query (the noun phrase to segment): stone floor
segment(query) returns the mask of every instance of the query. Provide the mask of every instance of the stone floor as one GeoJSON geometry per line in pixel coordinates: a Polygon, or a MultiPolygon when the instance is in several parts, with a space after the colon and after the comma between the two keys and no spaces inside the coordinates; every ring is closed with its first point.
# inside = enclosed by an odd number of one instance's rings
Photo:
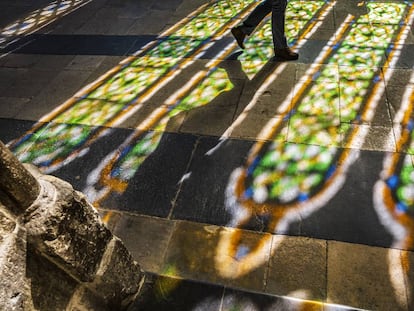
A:
{"type": "Polygon", "coordinates": [[[110,228],[123,240],[145,271],[149,273],[145,293],[132,308],[178,310],[315,310],[365,309],[372,310],[414,310],[414,241],[414,161],[413,112],[414,84],[413,32],[414,6],[412,1],[290,0],[286,16],[286,29],[289,45],[301,55],[295,62],[274,62],[269,17],[248,38],[245,51],[239,49],[229,31],[251,12],[259,2],[251,0],[139,0],[34,0],[28,1],[0,1],[0,138],[24,162],[34,163],[44,171],[69,181],[95,204],[110,228]]]}

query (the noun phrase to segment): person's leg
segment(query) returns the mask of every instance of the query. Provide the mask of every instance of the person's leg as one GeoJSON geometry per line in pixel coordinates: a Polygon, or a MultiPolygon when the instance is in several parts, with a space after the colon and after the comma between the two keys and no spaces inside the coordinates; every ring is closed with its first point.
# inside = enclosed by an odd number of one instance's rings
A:
{"type": "Polygon", "coordinates": [[[298,59],[299,55],[290,50],[287,44],[285,33],[285,13],[287,5],[287,0],[272,0],[272,32],[274,48],[275,56],[275,60],[294,60],[298,59]]]}
{"type": "Polygon", "coordinates": [[[244,50],[244,40],[246,36],[251,34],[257,26],[263,19],[267,15],[272,11],[272,0],[264,0],[255,8],[243,22],[241,25],[234,28],[233,27],[231,31],[237,42],[240,47],[244,50]]]}
{"type": "Polygon", "coordinates": [[[274,47],[276,49],[282,49],[287,47],[287,41],[285,35],[285,13],[287,4],[287,0],[272,0],[272,4],[271,8],[272,14],[272,31],[274,47]]]}
{"type": "Polygon", "coordinates": [[[298,54],[293,52],[289,49],[285,35],[285,13],[287,5],[287,0],[264,0],[253,10],[240,26],[231,29],[231,31],[239,46],[244,50],[244,40],[246,35],[250,35],[265,16],[272,12],[272,34],[275,53],[275,58],[283,60],[294,60],[298,59],[298,54]]]}
{"type": "Polygon", "coordinates": [[[265,16],[269,14],[272,10],[272,4],[273,0],[265,0],[260,3],[249,15],[243,22],[239,28],[247,35],[250,35],[261,21],[262,21],[265,16]]]}

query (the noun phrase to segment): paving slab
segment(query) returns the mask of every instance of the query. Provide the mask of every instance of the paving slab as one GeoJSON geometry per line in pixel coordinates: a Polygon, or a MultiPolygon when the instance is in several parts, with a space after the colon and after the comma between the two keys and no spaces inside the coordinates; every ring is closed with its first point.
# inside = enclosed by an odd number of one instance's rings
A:
{"type": "Polygon", "coordinates": [[[140,264],[141,269],[147,272],[158,273],[162,272],[165,259],[165,255],[176,223],[163,219],[148,217],[139,217],[125,213],[119,213],[113,212],[109,217],[112,219],[116,219],[113,227],[112,232],[123,241],[135,260],[140,264]]]}
{"type": "Polygon", "coordinates": [[[30,100],[29,98],[4,97],[0,97],[0,117],[3,118],[15,118],[17,115],[25,106],[30,100]]]}
{"type": "Polygon", "coordinates": [[[413,283],[414,285],[414,271],[413,267],[414,257],[414,253],[412,252],[405,252],[403,251],[401,255],[402,255],[402,261],[403,267],[405,274],[405,279],[406,293],[408,301],[408,310],[412,310],[414,307],[414,297],[413,292],[414,288],[413,283]]]}
{"type": "Polygon", "coordinates": [[[22,108],[15,116],[17,119],[30,120],[38,120],[49,113],[53,107],[63,104],[67,99],[83,85],[91,73],[87,71],[62,70],[49,82],[47,90],[41,90],[37,95],[32,97],[30,104],[22,108]]]}
{"type": "Polygon", "coordinates": [[[268,276],[266,282],[266,292],[302,299],[306,299],[322,302],[326,300],[327,278],[326,274],[327,258],[327,245],[325,240],[320,240],[298,237],[282,236],[278,235],[273,237],[272,246],[272,255],[269,264],[268,276]]]}
{"type": "MultiPolygon", "coordinates": [[[[217,226],[205,225],[189,222],[182,221],[177,223],[169,244],[166,256],[163,270],[163,274],[192,279],[201,280],[212,283],[226,285],[236,288],[241,288],[260,292],[264,290],[264,283],[266,266],[266,262],[270,253],[270,248],[261,255],[265,259],[265,264],[257,267],[254,262],[241,266],[239,265],[237,257],[233,259],[227,255],[216,254],[217,250],[217,245],[220,239],[228,239],[234,236],[236,238],[240,235],[236,229],[226,228],[221,228],[217,226]],[[227,272],[216,265],[223,265],[229,269],[227,272]],[[222,276],[224,272],[228,274],[227,278],[222,276]]],[[[242,235],[239,242],[241,247],[255,247],[257,240],[265,235],[269,238],[271,235],[245,231],[242,235]]],[[[240,252],[240,258],[244,256],[240,252]]]]}
{"type": "Polygon", "coordinates": [[[364,246],[332,241],[328,242],[327,277],[327,301],[346,305],[350,305],[360,308],[378,310],[408,310],[406,292],[406,288],[403,277],[399,278],[393,278],[393,274],[401,271],[402,267],[399,250],[364,246]],[[394,257],[396,259],[391,267],[389,260],[394,257]],[[396,272],[392,271],[394,268],[396,272]]]}
{"type": "MultiPolygon", "coordinates": [[[[219,305],[223,310],[234,307],[260,309],[272,308],[290,310],[277,298],[254,298],[250,294],[234,292],[233,287],[272,293],[316,300],[307,309],[340,310],[344,308],[392,309],[397,302],[403,310],[413,308],[410,290],[414,244],[405,244],[397,250],[398,228],[409,231],[410,226],[401,218],[401,211],[412,218],[412,176],[411,107],[408,100],[412,94],[413,43],[411,1],[335,1],[289,1],[289,7],[300,7],[287,20],[289,43],[301,54],[296,62],[272,62],[270,29],[265,23],[248,39],[260,41],[242,52],[229,32],[244,16],[228,9],[240,2],[232,1],[209,14],[210,27],[190,26],[195,17],[188,15],[205,5],[200,12],[217,2],[201,0],[136,1],[128,0],[93,0],[36,31],[21,38],[0,52],[0,137],[23,159],[30,159],[44,171],[69,181],[79,190],[84,191],[104,215],[112,215],[111,228],[117,231],[148,271],[219,283],[210,299],[193,301],[190,306],[219,305]],[[218,245],[234,245],[224,249],[222,270],[213,265],[218,245]],[[107,92],[94,93],[97,98],[85,100],[92,92],[89,86],[106,82],[107,92]],[[223,277],[226,271],[243,271],[243,264],[253,271],[234,278],[223,277]],[[400,252],[404,269],[395,268],[396,277],[387,278],[389,267],[397,266],[400,252]],[[41,117],[46,126],[35,125],[41,117]],[[282,247],[272,251],[277,240],[282,247]],[[180,38],[179,44],[174,45],[173,37],[180,38]],[[340,305],[326,305],[326,300],[340,305]]],[[[3,26],[52,1],[41,0],[16,2],[5,0],[0,5],[0,22],[3,26]]],[[[193,294],[201,298],[202,286],[193,294]]]]}

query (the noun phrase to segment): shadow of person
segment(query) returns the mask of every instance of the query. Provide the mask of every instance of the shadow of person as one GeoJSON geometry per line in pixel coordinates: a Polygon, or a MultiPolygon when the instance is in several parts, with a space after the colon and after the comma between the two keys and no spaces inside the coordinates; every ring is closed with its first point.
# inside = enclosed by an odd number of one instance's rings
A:
{"type": "MultiPolygon", "coordinates": [[[[198,107],[186,112],[184,121],[180,129],[180,133],[188,133],[200,135],[197,141],[197,146],[193,153],[186,175],[186,179],[181,181],[179,193],[173,205],[171,215],[175,218],[225,225],[230,219],[225,207],[225,188],[233,171],[244,163],[249,150],[253,144],[253,140],[239,139],[227,139],[221,137],[242,112],[255,95],[257,90],[265,80],[280,64],[269,60],[253,79],[249,79],[243,70],[241,62],[236,59],[241,53],[237,52],[225,59],[217,66],[217,70],[224,70],[233,86],[231,90],[221,93],[205,106],[198,107]]],[[[256,124],[256,130],[260,129],[264,124],[256,124]]]]}
{"type": "Polygon", "coordinates": [[[336,17],[340,19],[344,19],[347,15],[353,15],[356,21],[361,15],[364,15],[368,13],[368,9],[367,9],[365,1],[357,0],[352,0],[348,1],[339,1],[335,6],[336,17]]]}
{"type": "Polygon", "coordinates": [[[238,59],[241,55],[243,51],[236,51],[220,62],[214,70],[221,70],[225,72],[231,86],[229,90],[215,94],[213,94],[211,101],[204,105],[196,107],[190,110],[186,111],[184,115],[178,115],[170,120],[170,123],[176,125],[176,119],[181,119],[182,123],[179,131],[183,133],[189,133],[212,136],[221,137],[227,130],[242,112],[255,95],[257,91],[266,79],[281,63],[271,60],[267,61],[263,67],[250,80],[246,73],[242,62],[238,59]]]}

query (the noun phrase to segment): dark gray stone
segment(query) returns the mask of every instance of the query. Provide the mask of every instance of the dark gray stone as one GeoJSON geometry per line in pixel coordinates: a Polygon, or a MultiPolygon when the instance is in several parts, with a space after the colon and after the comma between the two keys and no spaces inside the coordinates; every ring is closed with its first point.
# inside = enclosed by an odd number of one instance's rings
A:
{"type": "Polygon", "coordinates": [[[5,208],[0,202],[0,310],[30,310],[30,292],[28,283],[26,277],[26,230],[3,212],[5,208]]]}
{"type": "Polygon", "coordinates": [[[88,286],[107,302],[108,306],[113,309],[126,308],[135,297],[139,291],[141,279],[143,281],[143,275],[138,264],[134,262],[132,257],[126,248],[119,239],[114,237],[108,245],[106,252],[102,261],[101,266],[93,283],[88,286]]]}
{"type": "Polygon", "coordinates": [[[29,241],[47,257],[83,282],[89,282],[93,280],[111,235],[110,231],[103,225],[96,210],[88,203],[83,195],[73,190],[70,184],[51,176],[44,176],[39,181],[41,185],[41,194],[25,215],[26,227],[28,231],[29,241]]]}

